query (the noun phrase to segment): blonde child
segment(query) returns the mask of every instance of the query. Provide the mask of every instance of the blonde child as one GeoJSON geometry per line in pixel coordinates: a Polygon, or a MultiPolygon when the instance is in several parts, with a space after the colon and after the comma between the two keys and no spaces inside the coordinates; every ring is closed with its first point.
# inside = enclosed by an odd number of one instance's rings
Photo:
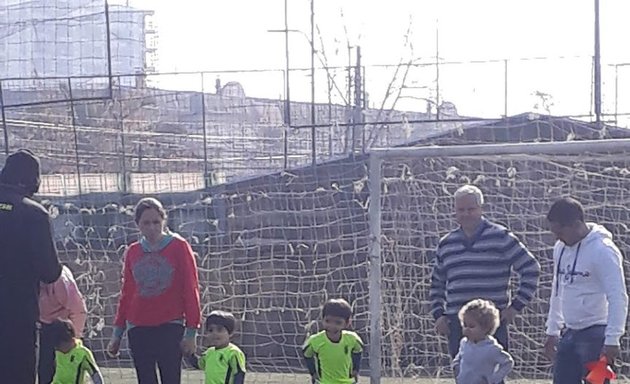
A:
{"type": "Polygon", "coordinates": [[[492,302],[480,299],[475,299],[466,304],[459,312],[459,318],[461,322],[464,337],[461,339],[459,351],[453,361],[453,369],[457,384],[497,384],[502,382],[511,370],[514,363],[512,358],[492,336],[500,324],[500,315],[499,311],[492,302]]]}

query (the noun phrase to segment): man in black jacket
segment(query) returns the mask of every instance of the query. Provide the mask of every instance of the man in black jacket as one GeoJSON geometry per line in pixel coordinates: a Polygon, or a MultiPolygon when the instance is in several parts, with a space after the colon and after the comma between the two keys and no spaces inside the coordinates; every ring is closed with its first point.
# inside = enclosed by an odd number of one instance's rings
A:
{"type": "Polygon", "coordinates": [[[0,175],[0,380],[18,384],[35,384],[36,364],[36,323],[38,319],[38,294],[40,282],[51,283],[57,280],[61,272],[61,266],[58,259],[52,234],[49,213],[31,197],[39,190],[40,178],[39,160],[29,150],[21,150],[8,156],[0,175]]]}

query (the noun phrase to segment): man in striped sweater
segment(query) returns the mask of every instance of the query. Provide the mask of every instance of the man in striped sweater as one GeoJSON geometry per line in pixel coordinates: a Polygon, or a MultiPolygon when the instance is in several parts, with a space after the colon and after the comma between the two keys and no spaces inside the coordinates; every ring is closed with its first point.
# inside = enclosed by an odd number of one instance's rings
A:
{"type": "Polygon", "coordinates": [[[501,324],[495,334],[497,341],[508,351],[508,335],[507,326],[524,307],[531,301],[536,291],[540,269],[539,263],[514,234],[502,226],[491,222],[483,217],[482,210],[484,199],[482,192],[475,186],[467,185],[458,189],[455,194],[455,214],[460,227],[444,236],[438,244],[435,266],[432,273],[430,290],[431,312],[434,318],[437,332],[448,337],[448,352],[453,358],[457,354],[462,333],[461,325],[457,315],[462,306],[474,299],[479,298],[492,301],[501,312],[501,324]],[[512,271],[518,275],[519,285],[515,296],[510,298],[509,283],[512,271]]]}

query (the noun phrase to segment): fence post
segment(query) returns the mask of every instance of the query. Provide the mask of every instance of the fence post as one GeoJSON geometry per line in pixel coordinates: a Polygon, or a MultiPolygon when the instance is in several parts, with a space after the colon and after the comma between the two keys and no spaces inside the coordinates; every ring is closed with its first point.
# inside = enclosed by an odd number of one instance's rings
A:
{"type": "Polygon", "coordinates": [[[127,169],[126,168],[126,155],[125,144],[124,121],[125,115],[124,117],[122,90],[121,79],[122,78],[118,77],[118,95],[119,119],[119,123],[121,146],[121,156],[122,186],[122,192],[126,194],[129,190],[127,169]]]}
{"type": "Polygon", "coordinates": [[[211,177],[209,173],[208,160],[208,152],[207,131],[206,112],[205,95],[204,76],[203,72],[200,74],[201,78],[201,100],[202,118],[203,140],[203,156],[204,162],[203,166],[204,182],[204,188],[206,189],[211,186],[211,177]]]}
{"type": "Polygon", "coordinates": [[[0,81],[0,104],[2,120],[3,124],[4,140],[4,146],[5,154],[8,155],[9,153],[9,144],[8,129],[6,120],[5,107],[3,90],[2,85],[2,81],[0,81]]]}
{"type": "Polygon", "coordinates": [[[369,205],[368,209],[369,227],[369,297],[370,331],[369,352],[370,384],[380,384],[381,374],[381,348],[382,322],[381,318],[382,308],[382,300],[381,283],[382,279],[381,240],[381,157],[370,152],[369,157],[369,205]]]}
{"type": "Polygon", "coordinates": [[[79,198],[83,197],[82,196],[81,174],[80,167],[79,149],[78,146],[78,137],[76,123],[76,118],[74,102],[72,87],[72,82],[70,77],[68,77],[68,83],[67,81],[70,103],[70,108],[71,118],[74,140],[75,152],[75,156],[77,176],[77,182],[79,198]]]}

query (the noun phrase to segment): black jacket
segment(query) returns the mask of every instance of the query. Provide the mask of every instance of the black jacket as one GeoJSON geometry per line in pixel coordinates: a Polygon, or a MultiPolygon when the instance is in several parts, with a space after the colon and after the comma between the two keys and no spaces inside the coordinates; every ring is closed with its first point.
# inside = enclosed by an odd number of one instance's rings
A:
{"type": "Polygon", "coordinates": [[[38,304],[39,282],[51,283],[57,280],[61,272],[61,266],[59,262],[52,234],[49,214],[40,204],[27,197],[16,188],[0,184],[0,326],[19,327],[32,327],[39,316],[38,304]]]}

